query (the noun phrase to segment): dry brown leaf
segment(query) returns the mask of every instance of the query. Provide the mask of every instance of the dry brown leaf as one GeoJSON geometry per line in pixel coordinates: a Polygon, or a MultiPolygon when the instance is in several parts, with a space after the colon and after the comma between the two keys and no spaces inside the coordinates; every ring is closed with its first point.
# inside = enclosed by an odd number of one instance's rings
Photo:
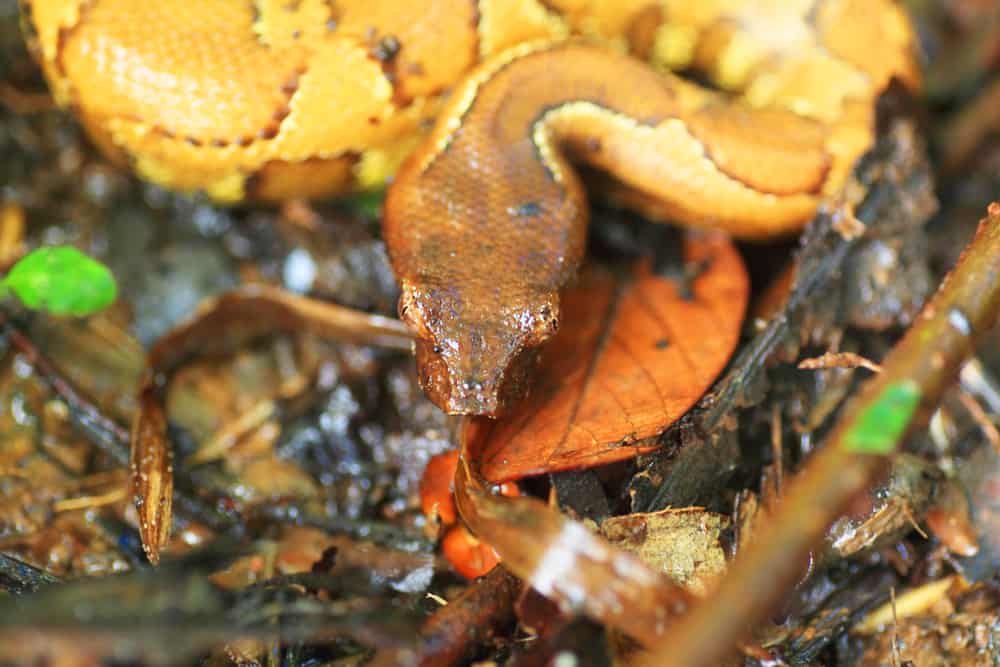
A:
{"type": "Polygon", "coordinates": [[[158,401],[152,390],[144,388],[139,397],[139,410],[133,423],[131,434],[130,491],[138,516],[141,541],[145,552],[151,563],[156,564],[159,560],[159,552],[166,543],[171,529],[173,482],[172,462],[173,451],[167,440],[167,426],[162,401],[158,401]]]}
{"type": "Polygon", "coordinates": [[[606,464],[630,458],[642,451],[635,443],[658,434],[688,410],[702,396],[728,360],[737,342],[747,300],[748,280],[742,260],[730,241],[721,234],[705,234],[686,238],[684,252],[686,265],[701,267],[686,296],[675,281],[653,274],[647,260],[636,263],[630,277],[620,281],[607,272],[591,272],[563,297],[561,330],[544,350],[530,396],[507,417],[499,421],[479,420],[476,425],[485,440],[479,471],[486,479],[496,482],[516,480],[527,476],[606,464]]]}

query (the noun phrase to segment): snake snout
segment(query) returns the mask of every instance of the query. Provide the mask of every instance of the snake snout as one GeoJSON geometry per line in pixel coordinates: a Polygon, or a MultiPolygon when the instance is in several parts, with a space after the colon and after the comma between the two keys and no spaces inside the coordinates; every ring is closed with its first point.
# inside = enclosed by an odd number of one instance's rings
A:
{"type": "Polygon", "coordinates": [[[490,374],[481,371],[469,375],[452,384],[452,389],[448,397],[448,405],[446,411],[452,414],[460,414],[494,416],[499,415],[501,404],[499,390],[502,380],[502,373],[498,372],[490,374]]]}
{"type": "Polygon", "coordinates": [[[498,417],[527,393],[531,371],[536,364],[537,350],[518,344],[510,344],[500,340],[481,339],[471,347],[460,345],[453,348],[418,340],[416,347],[417,365],[421,386],[435,404],[449,414],[498,417]]]}

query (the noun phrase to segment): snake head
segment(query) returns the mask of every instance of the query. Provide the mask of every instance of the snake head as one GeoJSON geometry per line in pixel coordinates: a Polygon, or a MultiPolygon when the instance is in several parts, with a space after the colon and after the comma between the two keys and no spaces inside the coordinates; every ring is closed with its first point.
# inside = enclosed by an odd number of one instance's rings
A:
{"type": "Polygon", "coordinates": [[[535,367],[540,345],[554,334],[558,326],[558,293],[538,294],[529,298],[522,294],[517,298],[484,305],[459,293],[454,287],[437,289],[415,286],[404,281],[399,307],[400,318],[416,333],[415,351],[420,385],[432,401],[448,414],[498,416],[515,401],[527,393],[531,372],[535,367]]]}

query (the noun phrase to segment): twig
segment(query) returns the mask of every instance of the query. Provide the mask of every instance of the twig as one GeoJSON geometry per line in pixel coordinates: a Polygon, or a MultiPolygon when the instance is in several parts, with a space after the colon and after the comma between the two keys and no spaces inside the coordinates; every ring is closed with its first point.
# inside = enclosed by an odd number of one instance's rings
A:
{"type": "Polygon", "coordinates": [[[868,382],[847,407],[824,447],[789,485],[778,512],[746,551],[739,556],[715,593],[696,606],[683,620],[670,628],[653,650],[638,663],[647,667],[671,665],[717,665],[754,623],[762,619],[797,581],[801,566],[812,549],[821,542],[829,525],[890,466],[891,458],[907,433],[918,425],[925,424],[944,391],[954,383],[962,364],[973,352],[975,339],[994,323],[1000,310],[1000,204],[992,203],[973,240],[920,317],[883,362],[883,372],[868,382]]]}
{"type": "Polygon", "coordinates": [[[802,370],[821,370],[837,368],[848,369],[864,368],[875,373],[881,372],[881,365],[853,352],[827,352],[818,357],[808,358],[800,361],[797,367],[802,370]]]}
{"type": "Polygon", "coordinates": [[[66,499],[55,502],[52,507],[54,512],[60,512],[73,511],[98,507],[118,503],[126,499],[127,495],[125,486],[121,485],[120,487],[103,494],[66,499]]]}
{"type": "Polygon", "coordinates": [[[963,406],[979,427],[986,438],[996,451],[1000,452],[1000,432],[989,416],[975,398],[969,393],[963,389],[958,393],[958,397],[963,406]]]}

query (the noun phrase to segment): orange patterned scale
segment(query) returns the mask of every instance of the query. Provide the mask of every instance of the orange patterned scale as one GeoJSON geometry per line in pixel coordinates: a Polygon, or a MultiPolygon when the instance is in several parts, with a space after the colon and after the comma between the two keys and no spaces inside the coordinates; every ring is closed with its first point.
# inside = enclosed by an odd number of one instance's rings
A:
{"type": "Polygon", "coordinates": [[[422,124],[435,115],[443,92],[478,61],[475,6],[465,0],[407,3],[372,0],[303,1],[161,0],[34,0],[23,4],[36,34],[40,59],[59,102],[73,107],[96,142],[117,157],[129,159],[142,176],[171,189],[202,189],[221,201],[338,193],[363,185],[380,185],[414,144],[422,124]],[[447,40],[437,39],[441,31],[451,35],[447,40]]]}
{"type": "Polygon", "coordinates": [[[727,231],[751,239],[793,233],[812,216],[820,203],[840,193],[856,160],[873,142],[875,100],[893,78],[918,86],[911,27],[893,0],[437,0],[416,3],[399,0],[21,0],[36,50],[58,101],[74,109],[97,144],[153,181],[170,188],[203,190],[221,201],[316,196],[382,185],[403,165],[388,195],[384,231],[394,268],[403,288],[401,314],[419,335],[417,350],[422,383],[436,403],[454,413],[494,414],[503,408],[507,388],[520,389],[531,354],[558,326],[559,292],[576,271],[583,250],[587,212],[584,190],[570,163],[585,162],[611,175],[610,196],[653,216],[727,231]],[[666,73],[668,69],[697,70],[724,92],[710,91],[666,73]]]}

